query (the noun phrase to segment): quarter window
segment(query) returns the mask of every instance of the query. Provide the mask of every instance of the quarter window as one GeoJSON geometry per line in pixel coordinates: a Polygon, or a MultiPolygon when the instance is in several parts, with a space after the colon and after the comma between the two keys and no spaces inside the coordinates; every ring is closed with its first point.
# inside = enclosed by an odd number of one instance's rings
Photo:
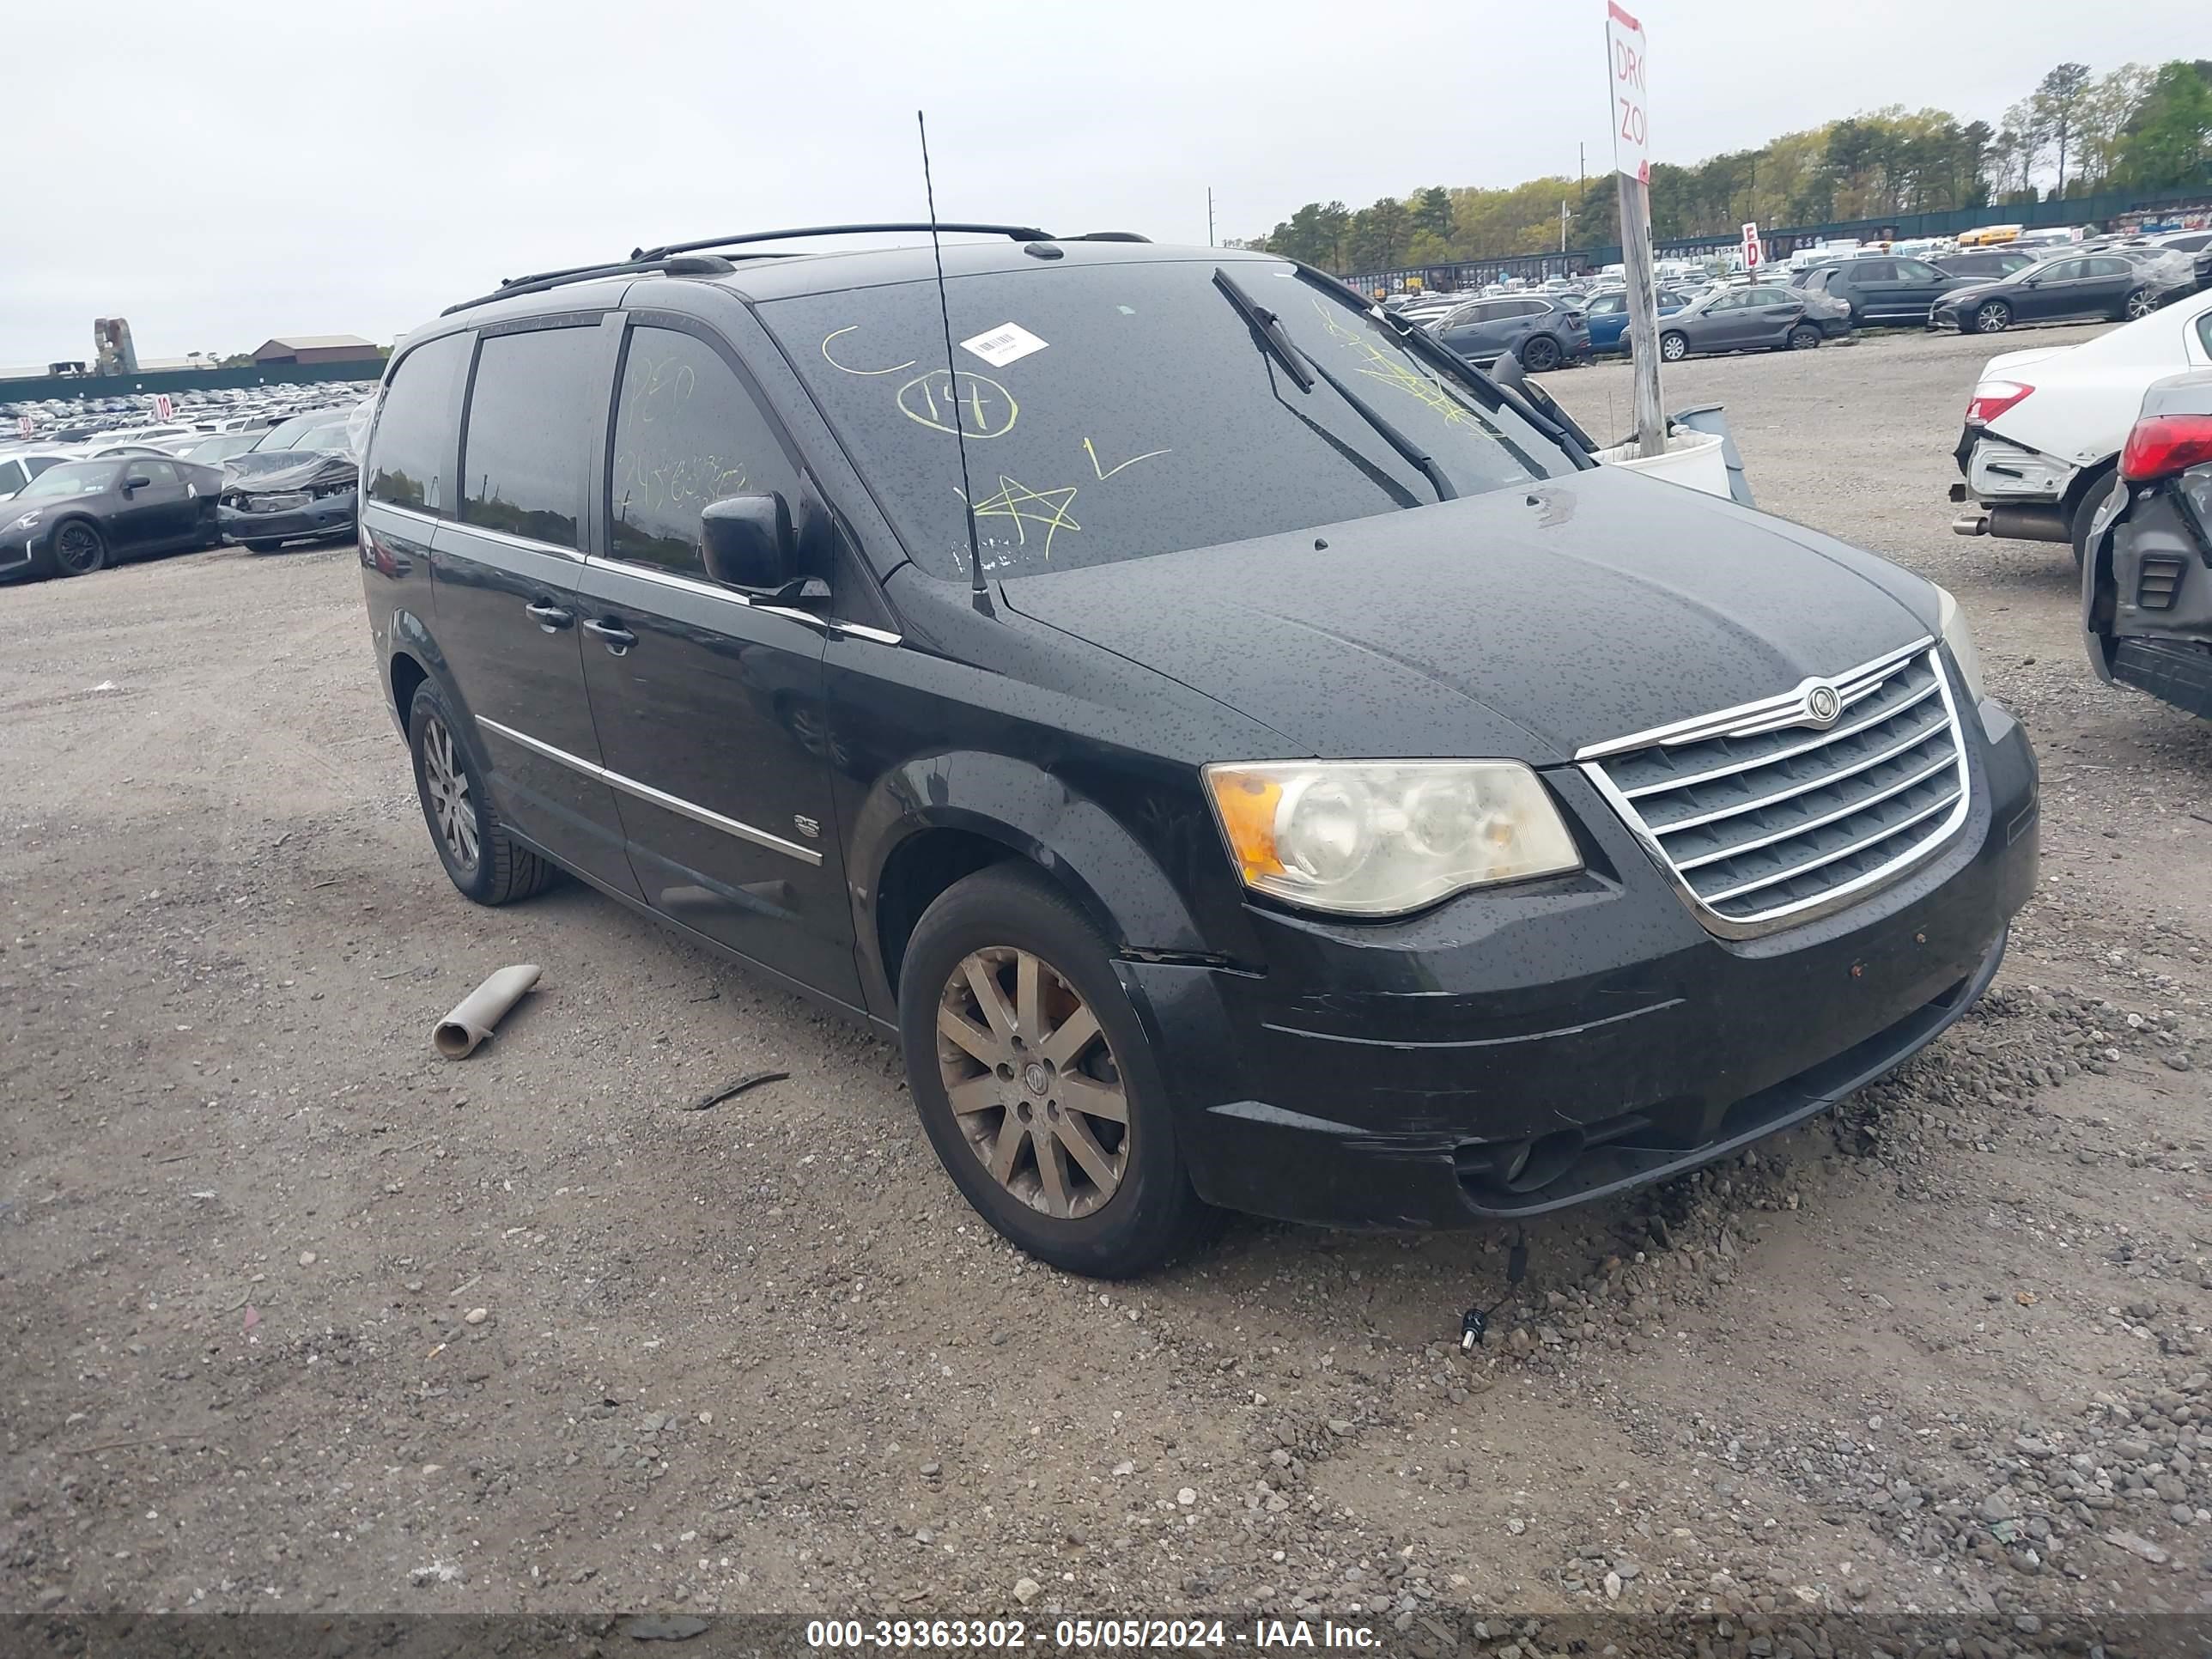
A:
{"type": "Polygon", "coordinates": [[[569,326],[489,336],[481,344],[468,414],[462,465],[461,518],[465,522],[565,548],[578,548],[592,407],[603,406],[604,392],[592,385],[602,337],[596,328],[569,326]]]}
{"type": "Polygon", "coordinates": [[[641,325],[631,331],[623,372],[610,473],[611,548],[614,556],[688,574],[702,572],[701,514],[714,501],[744,494],[781,493],[795,513],[798,504],[796,472],[754,399],[732,368],[706,340],[684,331],[641,325]]]}
{"type": "Polygon", "coordinates": [[[459,374],[466,362],[471,336],[462,332],[432,340],[408,353],[395,368],[384,392],[366,466],[371,500],[435,514],[451,513],[452,502],[444,476],[453,453],[455,395],[459,374]]]}

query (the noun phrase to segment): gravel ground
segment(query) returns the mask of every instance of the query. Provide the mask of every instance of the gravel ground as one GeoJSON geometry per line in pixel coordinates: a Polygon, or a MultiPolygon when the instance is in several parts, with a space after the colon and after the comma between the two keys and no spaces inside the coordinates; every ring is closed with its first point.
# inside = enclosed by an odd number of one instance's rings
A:
{"type": "MultiPolygon", "coordinates": [[[[830,1022],[574,886],[498,913],[459,901],[430,854],[398,742],[378,701],[351,551],[199,555],[0,593],[1,1315],[11,1342],[0,1364],[0,1604],[12,1608],[949,1613],[1303,1613],[1490,1637],[1484,1651],[1546,1651],[1582,1613],[1712,1611],[1737,1652],[1818,1613],[1980,1613],[2024,1644],[2110,1611],[2203,1610],[2212,1600],[2212,1363],[2205,1352],[2212,731],[2092,679],[2078,647],[2067,550],[1952,537],[1948,452],[1984,341],[1892,337],[1812,354],[1693,362],[1669,371],[1668,404],[1724,401],[1765,505],[1874,547],[1951,586],[1978,622],[1989,681],[2034,732],[2045,769],[2045,880],[1993,994],[1919,1060],[1830,1117],[1694,1179],[1533,1226],[1525,1279],[1509,1291],[1503,1235],[1375,1238],[1238,1222],[1205,1258],[1142,1284],[1103,1290],[1027,1264],[965,1210],[917,1133],[890,1046],[830,1022]],[[489,969],[542,962],[545,984],[466,1065],[432,1058],[428,1025],[489,969]],[[678,1109],[735,1073],[791,1073],[707,1112],[678,1109]],[[1504,1297],[1485,1350],[1456,1351],[1462,1309],[1504,1297]]],[[[1625,368],[1554,374],[1553,391],[1607,437],[1629,408],[1625,368]]]]}

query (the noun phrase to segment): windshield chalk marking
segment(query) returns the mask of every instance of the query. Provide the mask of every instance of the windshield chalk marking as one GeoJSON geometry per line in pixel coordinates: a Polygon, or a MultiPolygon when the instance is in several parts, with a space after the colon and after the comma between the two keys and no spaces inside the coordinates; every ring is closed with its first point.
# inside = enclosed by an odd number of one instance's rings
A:
{"type": "Polygon", "coordinates": [[[992,378],[960,370],[957,380],[948,370],[933,368],[901,386],[896,395],[897,407],[908,418],[931,429],[988,439],[1003,435],[1012,428],[1018,416],[1018,405],[1007,388],[992,378]],[[1006,404],[1002,422],[994,408],[986,408],[986,396],[994,393],[1006,404]],[[939,379],[946,382],[946,395],[940,410],[935,384],[939,379]],[[913,395],[919,392],[922,408],[915,408],[913,395]]]}
{"type": "Polygon", "coordinates": [[[1164,448],[1139,454],[1121,463],[1112,469],[1103,469],[1091,440],[1087,436],[1083,439],[1083,446],[1090,459],[1098,481],[1103,482],[1142,460],[1171,453],[1171,449],[1164,448]]]}
{"type": "Polygon", "coordinates": [[[820,349],[825,362],[845,374],[863,377],[890,374],[915,368],[918,360],[911,360],[898,365],[879,368],[860,368],[843,363],[830,354],[830,348],[831,343],[843,335],[857,331],[860,325],[852,325],[834,331],[825,337],[821,343],[820,349]]]}
{"type": "Polygon", "coordinates": [[[1049,561],[1054,537],[1060,528],[1078,532],[1083,527],[1067,514],[1079,486],[1065,486],[1037,491],[1002,473],[999,477],[1000,492],[975,505],[972,514],[977,520],[989,516],[1005,516],[1013,520],[1018,545],[1026,547],[1025,521],[1038,523],[1045,527],[1042,557],[1049,561]],[[1024,511],[1033,503],[1042,503],[1049,512],[1024,511]]]}

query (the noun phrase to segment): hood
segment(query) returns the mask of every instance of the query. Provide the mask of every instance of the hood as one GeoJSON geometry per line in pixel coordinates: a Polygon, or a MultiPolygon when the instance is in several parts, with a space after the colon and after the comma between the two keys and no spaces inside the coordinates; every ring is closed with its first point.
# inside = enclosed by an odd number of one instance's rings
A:
{"type": "Polygon", "coordinates": [[[1608,465],[1517,489],[1285,535],[1004,580],[1001,592],[1013,611],[1170,676],[1280,732],[1304,751],[1334,757],[1494,757],[1558,763],[1588,744],[1789,690],[1808,675],[1837,673],[1934,631],[1935,603],[1925,583],[1866,552],[1734,503],[1608,465]]]}
{"type": "Polygon", "coordinates": [[[358,465],[350,457],[334,452],[285,450],[271,452],[252,452],[231,458],[222,465],[226,478],[230,484],[266,492],[300,488],[357,477],[358,465]]]}

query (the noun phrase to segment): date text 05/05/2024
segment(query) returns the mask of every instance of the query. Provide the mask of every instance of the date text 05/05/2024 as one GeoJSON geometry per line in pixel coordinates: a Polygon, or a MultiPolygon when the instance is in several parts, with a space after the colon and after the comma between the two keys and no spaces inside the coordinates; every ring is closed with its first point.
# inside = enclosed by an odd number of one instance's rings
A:
{"type": "Polygon", "coordinates": [[[932,1649],[1052,1647],[1080,1650],[1213,1649],[1247,1647],[1256,1649],[1325,1648],[1366,1650],[1380,1646],[1381,1637],[1370,1627],[1333,1621],[1262,1620],[1247,1630],[1229,1628],[1221,1620],[1074,1618],[1034,1628],[1020,1619],[968,1620],[820,1620],[809,1622],[805,1633],[809,1645],[819,1649],[932,1649]]]}

